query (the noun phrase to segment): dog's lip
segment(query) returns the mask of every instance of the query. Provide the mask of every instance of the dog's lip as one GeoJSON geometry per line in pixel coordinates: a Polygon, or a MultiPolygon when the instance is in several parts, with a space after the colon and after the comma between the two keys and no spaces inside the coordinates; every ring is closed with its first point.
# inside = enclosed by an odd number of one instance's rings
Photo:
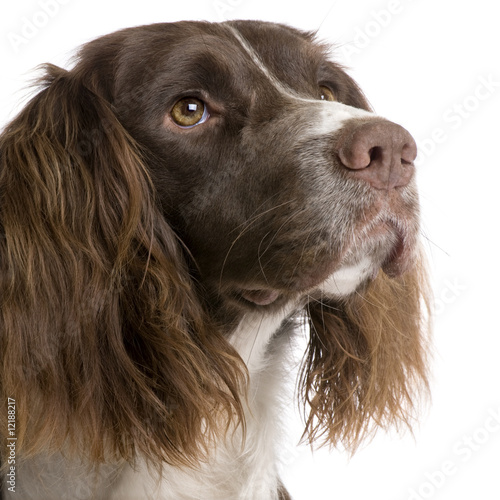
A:
{"type": "Polygon", "coordinates": [[[381,267],[385,274],[393,278],[400,276],[409,270],[413,264],[414,260],[414,252],[415,242],[413,241],[410,233],[399,225],[390,221],[387,223],[396,240],[390,249],[388,254],[381,267]]]}
{"type": "Polygon", "coordinates": [[[391,250],[388,256],[383,262],[381,267],[385,274],[391,278],[395,278],[402,275],[410,269],[413,262],[413,248],[402,236],[398,235],[398,240],[391,250]]]}
{"type": "Polygon", "coordinates": [[[281,294],[278,290],[269,288],[270,289],[262,288],[248,288],[239,290],[239,295],[247,301],[259,306],[264,306],[269,305],[277,301],[281,294]]]}
{"type": "MultiPolygon", "coordinates": [[[[381,217],[371,221],[360,233],[362,233],[361,239],[357,240],[356,244],[348,247],[347,255],[343,256],[342,261],[344,265],[349,264],[353,257],[352,251],[353,247],[359,248],[360,244],[363,245],[363,241],[367,245],[366,250],[369,256],[372,244],[374,249],[380,245],[380,249],[372,255],[375,265],[378,261],[377,269],[382,269],[387,276],[394,278],[400,276],[410,270],[414,263],[415,255],[416,236],[410,226],[412,226],[403,221],[391,216],[387,217],[381,217]],[[383,249],[383,253],[379,252],[383,249]]],[[[359,254],[354,252],[355,259],[359,259],[359,254]]]]}

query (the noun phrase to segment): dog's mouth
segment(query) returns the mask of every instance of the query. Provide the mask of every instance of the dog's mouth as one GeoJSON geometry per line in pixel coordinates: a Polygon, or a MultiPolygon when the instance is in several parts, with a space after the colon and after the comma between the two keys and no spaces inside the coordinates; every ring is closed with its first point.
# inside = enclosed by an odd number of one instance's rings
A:
{"type": "Polygon", "coordinates": [[[261,289],[257,288],[255,289],[242,289],[238,294],[246,301],[252,303],[259,306],[266,306],[272,304],[277,301],[281,294],[278,290],[272,289],[261,289]]]}
{"type": "Polygon", "coordinates": [[[416,235],[416,231],[410,225],[406,225],[403,221],[397,221],[390,219],[384,219],[384,220],[372,223],[362,236],[354,241],[352,245],[353,250],[347,252],[344,263],[348,265],[358,261],[364,258],[371,259],[374,276],[380,268],[389,278],[395,278],[404,274],[410,270],[415,263],[416,235]]]}
{"type": "Polygon", "coordinates": [[[395,278],[409,271],[414,264],[415,260],[416,234],[404,227],[390,220],[384,224],[387,228],[388,236],[390,243],[388,244],[386,256],[381,265],[381,268],[388,277],[395,278]]]}
{"type": "Polygon", "coordinates": [[[409,267],[410,259],[410,255],[413,251],[406,242],[404,236],[400,234],[396,234],[397,239],[387,257],[382,264],[381,267],[385,274],[390,277],[394,278],[405,273],[409,267]]]}
{"type": "MultiPolygon", "coordinates": [[[[320,290],[327,279],[342,282],[344,270],[351,270],[359,267],[359,276],[349,276],[359,286],[366,281],[375,279],[380,269],[387,275],[392,278],[398,277],[408,271],[412,266],[415,260],[415,236],[406,228],[390,220],[385,220],[371,225],[370,229],[366,231],[361,240],[356,241],[354,245],[355,251],[347,251],[339,263],[338,258],[326,264],[323,259],[316,268],[308,270],[303,278],[297,280],[296,284],[301,283],[299,287],[294,287],[294,296],[314,294],[314,290],[320,290]],[[360,261],[365,262],[364,266],[359,266],[360,261]]],[[[263,307],[281,304],[289,296],[289,292],[284,292],[282,287],[274,288],[267,284],[262,286],[256,284],[249,286],[239,286],[234,295],[238,302],[251,306],[263,307]]]]}

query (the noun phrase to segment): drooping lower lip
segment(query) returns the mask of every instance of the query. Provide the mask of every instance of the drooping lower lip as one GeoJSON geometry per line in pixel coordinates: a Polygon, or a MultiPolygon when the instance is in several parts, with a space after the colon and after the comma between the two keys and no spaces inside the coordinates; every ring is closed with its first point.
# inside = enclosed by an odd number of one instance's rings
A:
{"type": "Polygon", "coordinates": [[[406,227],[402,221],[396,221],[390,218],[385,218],[373,222],[359,232],[359,236],[346,249],[345,253],[336,268],[349,267],[363,258],[369,258],[372,262],[372,269],[370,279],[374,280],[380,268],[390,279],[400,276],[411,269],[415,261],[415,253],[416,235],[410,227],[406,227]]]}
{"type": "Polygon", "coordinates": [[[390,224],[392,230],[396,238],[396,241],[393,245],[387,257],[382,264],[382,270],[390,277],[395,278],[407,272],[412,266],[414,262],[414,251],[415,241],[407,231],[405,231],[393,224],[390,224]]]}
{"type": "Polygon", "coordinates": [[[247,301],[252,303],[256,305],[262,306],[269,305],[275,302],[280,296],[280,292],[276,290],[272,289],[245,289],[240,291],[240,295],[247,301]]]}
{"type": "Polygon", "coordinates": [[[410,245],[402,234],[398,234],[398,241],[393,247],[387,258],[386,258],[381,267],[385,274],[392,278],[398,277],[408,271],[411,267],[413,263],[413,245],[410,245]]]}

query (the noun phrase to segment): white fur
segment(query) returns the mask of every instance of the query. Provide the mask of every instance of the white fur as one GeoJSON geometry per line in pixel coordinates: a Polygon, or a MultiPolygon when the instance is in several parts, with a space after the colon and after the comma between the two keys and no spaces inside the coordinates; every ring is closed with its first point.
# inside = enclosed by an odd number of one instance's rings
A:
{"type": "Polygon", "coordinates": [[[265,65],[256,52],[238,31],[237,29],[230,26],[228,26],[229,29],[238,41],[242,47],[261,72],[263,73],[278,91],[283,94],[290,95],[295,95],[294,91],[288,87],[284,86],[277,78],[276,79],[265,65]]]}
{"type": "Polygon", "coordinates": [[[318,118],[314,124],[309,129],[309,133],[314,136],[329,135],[341,128],[347,120],[354,118],[373,117],[378,116],[373,113],[337,102],[323,101],[314,100],[315,104],[319,107],[318,112],[318,118]]]}
{"type": "Polygon", "coordinates": [[[357,264],[347,267],[342,268],[329,277],[319,288],[325,295],[335,297],[341,297],[349,295],[355,291],[358,287],[373,271],[373,262],[367,257],[365,257],[357,264]]]}

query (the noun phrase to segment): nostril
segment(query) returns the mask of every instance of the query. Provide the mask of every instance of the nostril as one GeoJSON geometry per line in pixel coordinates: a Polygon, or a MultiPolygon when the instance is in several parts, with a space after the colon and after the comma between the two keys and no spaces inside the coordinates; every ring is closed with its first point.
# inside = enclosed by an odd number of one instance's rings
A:
{"type": "Polygon", "coordinates": [[[354,170],[358,170],[367,168],[370,164],[372,160],[370,152],[363,144],[350,144],[346,147],[339,148],[338,153],[340,159],[342,163],[346,168],[354,170]]]}
{"type": "Polygon", "coordinates": [[[373,146],[369,151],[370,160],[370,164],[372,164],[375,162],[381,161],[383,156],[383,148],[379,146],[373,146]]]}
{"type": "Polygon", "coordinates": [[[404,144],[401,151],[401,158],[402,164],[412,164],[416,158],[417,154],[417,149],[415,141],[411,137],[411,141],[404,144]]]}

